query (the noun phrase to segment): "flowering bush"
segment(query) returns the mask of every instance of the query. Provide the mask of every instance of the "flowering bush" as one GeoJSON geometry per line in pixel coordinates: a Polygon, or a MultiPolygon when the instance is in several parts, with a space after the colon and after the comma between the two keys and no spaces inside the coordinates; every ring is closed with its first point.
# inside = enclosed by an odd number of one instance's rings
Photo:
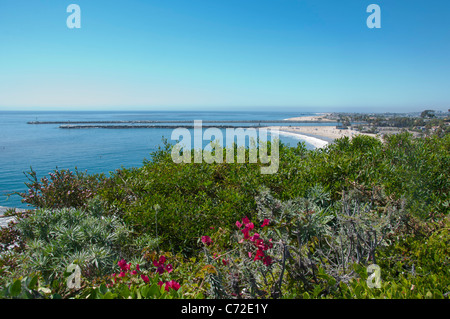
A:
{"type": "Polygon", "coordinates": [[[107,283],[99,286],[88,289],[81,294],[80,298],[101,299],[146,299],[169,298],[181,298],[182,295],[177,292],[181,290],[181,285],[176,281],[167,277],[173,270],[172,264],[165,264],[166,260],[166,256],[161,256],[158,260],[152,261],[155,268],[150,271],[141,270],[139,263],[134,267],[124,259],[118,261],[119,273],[114,273],[107,278],[107,283]]]}
{"type": "Polygon", "coordinates": [[[233,242],[230,248],[222,246],[216,243],[225,242],[219,237],[229,235],[220,230],[214,235],[218,237],[214,240],[207,236],[203,236],[202,240],[205,250],[206,261],[213,269],[208,273],[209,295],[214,298],[245,298],[268,297],[272,290],[274,289],[273,284],[275,259],[272,255],[274,244],[271,238],[267,239],[265,230],[270,223],[270,219],[263,219],[261,226],[255,227],[254,223],[250,221],[249,217],[245,217],[240,221],[236,221],[235,225],[238,229],[231,238],[233,242]]]}
{"type": "Polygon", "coordinates": [[[49,174],[51,179],[44,177],[39,180],[35,171],[32,168],[31,171],[25,173],[29,181],[26,185],[29,191],[25,193],[18,193],[22,198],[22,202],[37,208],[66,208],[70,207],[77,208],[86,207],[88,200],[94,197],[103,179],[104,175],[90,175],[78,171],[77,169],[73,172],[69,170],[55,170],[49,174]]]}
{"type": "MultiPolygon", "coordinates": [[[[241,231],[245,236],[238,242],[242,244],[245,240],[249,240],[257,250],[253,259],[253,261],[262,260],[264,265],[268,266],[273,262],[270,256],[266,255],[265,251],[273,247],[272,238],[267,243],[261,238],[260,234],[255,232],[251,237],[249,232],[254,229],[254,224],[250,222],[248,218],[244,217],[241,224],[238,220],[235,225],[240,229],[243,225],[245,227],[241,231]]],[[[269,224],[269,220],[265,218],[261,228],[263,228],[269,224]]],[[[252,258],[253,252],[249,250],[248,254],[249,258],[252,258]]]]}

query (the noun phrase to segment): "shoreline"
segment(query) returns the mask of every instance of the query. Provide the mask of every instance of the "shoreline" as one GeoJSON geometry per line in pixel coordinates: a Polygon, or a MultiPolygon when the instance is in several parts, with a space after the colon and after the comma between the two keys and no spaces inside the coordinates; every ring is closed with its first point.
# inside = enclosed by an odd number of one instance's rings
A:
{"type": "MultiPolygon", "coordinates": [[[[334,125],[329,125],[325,126],[271,126],[270,129],[278,129],[280,133],[289,136],[295,136],[311,144],[317,148],[322,148],[332,143],[338,138],[347,137],[352,138],[358,135],[365,135],[377,138],[377,134],[363,133],[359,132],[350,128],[344,129],[339,129],[334,125]]],[[[287,121],[303,121],[313,123],[336,123],[336,121],[325,118],[323,118],[332,113],[323,113],[313,116],[304,116],[285,119],[287,121]]]]}
{"type": "Polygon", "coordinates": [[[304,134],[311,135],[323,140],[328,141],[333,141],[336,139],[347,136],[351,139],[352,138],[358,135],[365,135],[373,137],[377,137],[377,134],[363,133],[359,132],[350,128],[346,129],[338,129],[334,126],[300,126],[294,127],[272,126],[272,128],[276,128],[282,131],[286,131],[299,134],[304,134]]]}
{"type": "Polygon", "coordinates": [[[312,145],[316,148],[322,148],[326,146],[331,143],[333,142],[325,140],[323,137],[318,137],[307,135],[297,133],[286,130],[280,130],[279,128],[279,135],[283,135],[298,138],[299,140],[307,142],[307,143],[312,145]]]}

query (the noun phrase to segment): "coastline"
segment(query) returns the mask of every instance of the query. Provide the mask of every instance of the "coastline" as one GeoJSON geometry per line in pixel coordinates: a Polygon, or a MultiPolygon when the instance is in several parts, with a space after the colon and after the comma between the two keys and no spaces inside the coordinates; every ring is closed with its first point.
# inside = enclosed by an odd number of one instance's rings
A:
{"type": "Polygon", "coordinates": [[[291,136],[295,136],[318,148],[322,148],[333,142],[336,139],[344,137],[348,137],[351,139],[358,135],[365,135],[373,137],[378,137],[376,134],[362,133],[350,128],[346,129],[337,129],[335,125],[331,125],[336,121],[324,118],[331,113],[325,113],[320,115],[310,116],[306,116],[284,119],[287,121],[307,121],[313,123],[331,123],[329,125],[315,126],[271,126],[270,129],[278,129],[280,134],[291,136]]]}
{"type": "MultiPolygon", "coordinates": [[[[299,133],[290,131],[286,129],[278,129],[280,135],[295,137],[312,145],[316,148],[322,148],[326,146],[333,141],[328,141],[324,139],[326,138],[320,137],[316,137],[308,135],[300,134],[299,133]]],[[[270,127],[273,128],[278,128],[276,127],[270,127]]]]}

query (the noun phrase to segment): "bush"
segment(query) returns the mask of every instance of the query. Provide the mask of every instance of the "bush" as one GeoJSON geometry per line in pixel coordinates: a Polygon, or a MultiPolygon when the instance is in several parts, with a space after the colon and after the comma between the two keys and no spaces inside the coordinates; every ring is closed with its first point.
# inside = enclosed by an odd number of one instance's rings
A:
{"type": "Polygon", "coordinates": [[[28,188],[28,193],[17,193],[23,198],[22,202],[30,205],[36,208],[44,208],[53,209],[69,207],[80,208],[86,207],[88,200],[94,197],[101,182],[104,178],[103,174],[97,175],[91,175],[77,171],[73,172],[69,170],[55,170],[50,174],[50,179],[44,177],[39,181],[36,173],[31,167],[31,171],[24,173],[29,181],[26,185],[28,188]]]}
{"type": "Polygon", "coordinates": [[[131,229],[122,223],[117,217],[111,216],[104,217],[98,202],[92,200],[87,210],[67,208],[53,210],[43,209],[38,209],[27,217],[19,219],[14,226],[25,246],[25,250],[20,256],[20,265],[18,272],[39,272],[48,283],[62,275],[70,264],[74,263],[82,269],[83,277],[91,279],[111,271],[115,261],[123,257],[133,257],[146,247],[153,247],[157,244],[155,240],[149,237],[143,236],[136,240],[131,229]]]}
{"type": "Polygon", "coordinates": [[[228,298],[233,297],[245,298],[270,297],[274,298],[312,295],[316,297],[332,295],[340,282],[347,282],[356,277],[352,265],[376,262],[376,252],[388,243],[386,236],[401,226],[404,219],[404,213],[392,207],[380,214],[365,204],[347,199],[341,202],[330,203],[328,194],[318,186],[309,191],[308,197],[283,202],[276,199],[266,190],[262,190],[257,199],[258,209],[254,224],[248,218],[235,222],[239,231],[232,236],[233,242],[232,247],[226,250],[223,245],[218,244],[217,239],[205,236],[201,239],[205,245],[206,262],[216,269],[209,277],[210,295],[216,298],[228,298]]]}
{"type": "Polygon", "coordinates": [[[221,227],[229,227],[245,213],[251,214],[256,208],[254,198],[257,193],[258,185],[268,178],[260,174],[260,164],[238,163],[233,164],[221,163],[206,164],[208,163],[179,164],[173,163],[169,150],[165,149],[153,154],[153,162],[146,162],[142,168],[124,169],[116,171],[98,193],[107,202],[107,210],[122,217],[126,223],[143,233],[149,233],[161,239],[163,249],[182,251],[186,254],[194,254],[198,249],[197,240],[208,231],[210,226],[221,227]]]}
{"type": "Polygon", "coordinates": [[[29,287],[29,282],[10,280],[30,273],[40,276],[40,297],[51,298],[74,296],[78,298],[200,298],[449,298],[449,236],[448,231],[450,136],[440,137],[436,135],[415,139],[406,132],[395,136],[386,136],[383,141],[365,136],[339,139],[324,149],[307,151],[302,143],[292,148],[280,145],[280,166],[277,174],[263,176],[260,172],[261,163],[177,164],[172,161],[170,144],[154,153],[151,161],[145,161],[143,167],[117,170],[108,177],[62,171],[53,173],[50,179],[38,181],[34,172],[30,173],[29,193],[23,195],[25,201],[37,207],[46,207],[18,218],[18,223],[1,232],[3,254],[0,260],[1,283],[4,297],[32,296],[36,290],[29,287]],[[69,291],[65,288],[68,265],[74,263],[82,268],[84,281],[80,291],[69,291]],[[155,274],[154,262],[161,252],[173,258],[174,272],[164,278],[155,274]],[[137,273],[125,272],[116,285],[111,286],[111,273],[117,270],[117,261],[123,259],[141,267],[137,273]],[[367,266],[372,264],[380,265],[382,272],[381,288],[369,288],[367,266]],[[180,290],[161,289],[159,282],[174,282],[181,286],[180,290]]]}

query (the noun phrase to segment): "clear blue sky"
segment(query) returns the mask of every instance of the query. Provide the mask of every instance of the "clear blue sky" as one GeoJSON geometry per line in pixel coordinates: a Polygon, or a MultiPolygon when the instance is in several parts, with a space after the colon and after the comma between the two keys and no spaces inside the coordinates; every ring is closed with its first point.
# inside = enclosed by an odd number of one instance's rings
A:
{"type": "Polygon", "coordinates": [[[444,110],[450,109],[450,1],[376,0],[144,0],[111,1],[95,0],[0,0],[0,109],[91,109],[224,110],[242,109],[275,110],[399,112],[422,110],[426,108],[444,110]],[[81,29],[68,29],[66,7],[73,2],[81,7],[81,29]],[[381,29],[368,29],[366,7],[373,2],[381,7],[381,29]]]}

